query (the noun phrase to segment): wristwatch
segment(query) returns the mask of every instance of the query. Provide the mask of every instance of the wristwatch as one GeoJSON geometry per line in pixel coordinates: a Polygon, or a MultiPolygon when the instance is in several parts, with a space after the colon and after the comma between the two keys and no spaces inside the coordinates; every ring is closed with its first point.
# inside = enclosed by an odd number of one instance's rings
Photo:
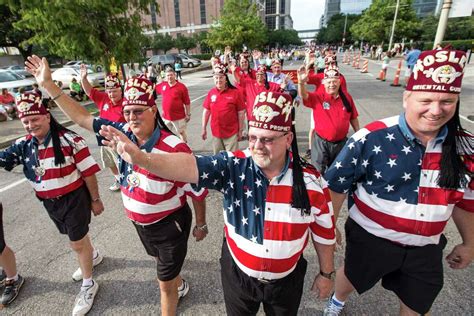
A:
{"type": "Polygon", "coordinates": [[[208,229],[207,224],[205,224],[201,226],[195,225],[195,228],[194,226],[193,231],[196,230],[200,230],[206,232],[204,233],[208,233],[208,229]]]}
{"type": "Polygon", "coordinates": [[[336,279],[335,278],[335,273],[337,272],[333,271],[329,273],[326,273],[321,270],[320,271],[320,275],[324,277],[325,278],[332,280],[336,279]]]}

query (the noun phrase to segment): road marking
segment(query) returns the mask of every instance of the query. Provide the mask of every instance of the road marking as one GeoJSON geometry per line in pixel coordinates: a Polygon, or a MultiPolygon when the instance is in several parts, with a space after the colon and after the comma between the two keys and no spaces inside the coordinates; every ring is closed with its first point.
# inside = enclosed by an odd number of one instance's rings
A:
{"type": "Polygon", "coordinates": [[[374,75],[370,73],[368,73],[366,74],[372,77],[374,77],[374,75]]]}
{"type": "Polygon", "coordinates": [[[191,99],[191,103],[192,103],[206,96],[207,94],[208,93],[205,94],[200,96],[192,100],[191,99]]]}
{"type": "Polygon", "coordinates": [[[473,121],[472,121],[466,117],[462,115],[459,114],[460,118],[461,118],[465,120],[470,123],[473,123],[473,121]]]}
{"type": "Polygon", "coordinates": [[[26,181],[28,180],[25,178],[23,178],[23,179],[16,181],[10,184],[3,188],[0,188],[0,193],[2,193],[21,184],[26,181]]]}

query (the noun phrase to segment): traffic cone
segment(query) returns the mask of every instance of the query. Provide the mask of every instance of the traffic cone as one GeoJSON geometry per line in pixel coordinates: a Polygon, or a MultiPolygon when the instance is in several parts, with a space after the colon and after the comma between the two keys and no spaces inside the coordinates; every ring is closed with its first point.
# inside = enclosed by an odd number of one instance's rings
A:
{"type": "Polygon", "coordinates": [[[368,59],[364,59],[362,70],[359,72],[364,73],[368,73],[368,63],[369,63],[368,59]]]}
{"type": "Polygon", "coordinates": [[[350,55],[351,54],[347,53],[347,57],[345,63],[346,65],[350,65],[350,55]]]}
{"type": "Polygon", "coordinates": [[[355,68],[356,62],[356,56],[354,52],[353,54],[352,63],[352,67],[355,68]]]}
{"type": "Polygon", "coordinates": [[[376,79],[378,80],[385,81],[385,72],[382,68],[379,73],[379,75],[376,79]]]}
{"type": "Polygon", "coordinates": [[[397,68],[393,83],[392,82],[391,86],[401,86],[400,82],[399,84],[399,80],[402,64],[402,60],[400,60],[397,68]]]}
{"type": "Polygon", "coordinates": [[[360,69],[360,56],[361,58],[360,52],[357,57],[356,64],[355,70],[356,69],[360,69]]]}

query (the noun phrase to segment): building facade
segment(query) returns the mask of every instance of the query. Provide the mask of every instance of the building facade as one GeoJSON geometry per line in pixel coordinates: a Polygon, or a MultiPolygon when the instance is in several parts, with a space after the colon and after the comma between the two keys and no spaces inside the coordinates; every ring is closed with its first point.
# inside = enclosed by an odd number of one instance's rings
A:
{"type": "Polygon", "coordinates": [[[321,18],[320,23],[320,27],[323,26],[321,27],[327,26],[328,23],[332,16],[341,12],[340,6],[341,0],[326,0],[325,3],[324,15],[321,18]]]}
{"type": "Polygon", "coordinates": [[[283,29],[293,29],[293,21],[290,14],[291,0],[256,0],[257,8],[262,8],[261,4],[263,3],[264,15],[264,21],[268,29],[274,30],[283,29]]]}
{"type": "Polygon", "coordinates": [[[340,12],[344,14],[359,14],[370,6],[372,2],[372,0],[340,0],[340,12]]]}

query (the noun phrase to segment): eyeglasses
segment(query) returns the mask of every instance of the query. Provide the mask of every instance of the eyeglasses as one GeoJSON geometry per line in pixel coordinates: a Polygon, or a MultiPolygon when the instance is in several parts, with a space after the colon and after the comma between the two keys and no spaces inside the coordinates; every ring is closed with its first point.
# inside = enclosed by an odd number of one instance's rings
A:
{"type": "Polygon", "coordinates": [[[254,135],[249,135],[249,143],[256,143],[258,139],[263,145],[270,145],[276,140],[288,134],[289,133],[285,133],[278,136],[272,137],[258,137],[254,135]]]}
{"type": "Polygon", "coordinates": [[[148,109],[143,109],[127,110],[123,110],[122,113],[124,117],[128,117],[132,115],[133,114],[138,117],[139,116],[141,116],[145,111],[153,109],[151,108],[146,108],[148,109]]]}

